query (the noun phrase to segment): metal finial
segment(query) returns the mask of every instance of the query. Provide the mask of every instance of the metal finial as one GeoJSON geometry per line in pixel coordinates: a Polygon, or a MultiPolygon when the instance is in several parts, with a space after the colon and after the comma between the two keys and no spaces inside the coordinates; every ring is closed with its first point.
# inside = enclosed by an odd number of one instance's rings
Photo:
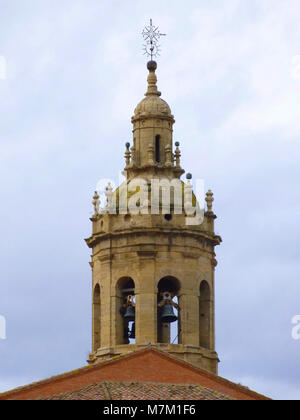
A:
{"type": "Polygon", "coordinates": [[[142,35],[146,44],[143,45],[144,49],[144,55],[146,55],[151,58],[151,62],[155,56],[156,57],[160,55],[160,46],[158,42],[161,36],[166,36],[166,34],[164,34],[160,33],[159,28],[152,25],[152,19],[150,19],[150,25],[146,26],[145,27],[142,32],[142,35]]]}

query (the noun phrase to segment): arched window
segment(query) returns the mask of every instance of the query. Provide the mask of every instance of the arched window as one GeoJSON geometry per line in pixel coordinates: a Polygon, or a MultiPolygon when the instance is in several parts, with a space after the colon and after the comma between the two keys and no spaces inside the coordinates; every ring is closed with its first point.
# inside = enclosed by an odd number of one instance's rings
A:
{"type": "Polygon", "coordinates": [[[206,281],[202,281],[200,286],[199,309],[199,314],[200,320],[199,318],[200,336],[200,346],[209,349],[211,346],[210,340],[211,328],[211,300],[210,289],[209,285],[206,281]]]}
{"type": "Polygon", "coordinates": [[[161,160],[160,151],[160,135],[156,135],[155,140],[155,159],[158,164],[161,160]]]}
{"type": "Polygon", "coordinates": [[[101,345],[101,322],[100,315],[101,317],[100,296],[100,288],[99,284],[97,284],[94,289],[93,298],[93,351],[95,352],[101,345]]]}
{"type": "MultiPolygon", "coordinates": [[[[135,305],[135,284],[133,280],[128,277],[124,277],[117,282],[116,291],[116,344],[135,344],[135,319],[129,320],[126,316],[127,307],[126,307],[129,297],[132,297],[131,300],[135,305]]],[[[135,314],[135,306],[131,313],[135,314]]]]}
{"type": "Polygon", "coordinates": [[[173,343],[175,344],[180,343],[180,315],[178,310],[176,307],[178,303],[178,293],[180,289],[180,285],[179,281],[175,278],[170,276],[171,277],[165,277],[160,280],[158,284],[158,292],[157,303],[158,307],[157,326],[157,337],[159,343],[173,343]],[[165,315],[169,313],[172,319],[173,314],[177,319],[173,322],[164,322],[165,315]],[[166,298],[168,299],[168,293],[172,301],[176,305],[167,306],[163,304],[166,298]]]}

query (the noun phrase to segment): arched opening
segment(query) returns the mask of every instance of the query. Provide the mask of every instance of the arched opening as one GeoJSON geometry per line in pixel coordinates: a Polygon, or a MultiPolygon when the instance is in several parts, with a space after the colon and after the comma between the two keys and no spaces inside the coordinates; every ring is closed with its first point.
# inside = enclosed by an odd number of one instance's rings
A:
{"type": "Polygon", "coordinates": [[[133,280],[129,277],[125,277],[120,279],[117,283],[116,290],[116,344],[135,344],[135,284],[133,280]],[[127,316],[131,313],[132,317],[127,316]],[[131,308],[127,309],[129,305],[131,308]]]}
{"type": "Polygon", "coordinates": [[[101,345],[101,318],[100,320],[101,314],[101,310],[100,303],[101,305],[100,296],[100,288],[99,284],[97,284],[94,289],[93,296],[93,351],[95,352],[101,345]]]}
{"type": "Polygon", "coordinates": [[[156,135],[155,140],[155,159],[157,163],[160,163],[161,159],[160,152],[160,135],[156,135]]]}
{"type": "Polygon", "coordinates": [[[180,314],[178,308],[178,295],[180,288],[180,283],[176,278],[169,276],[161,279],[158,284],[158,289],[157,304],[158,308],[157,321],[157,337],[159,343],[171,343],[175,344],[180,343],[180,314]]]}
{"type": "Polygon", "coordinates": [[[209,349],[210,347],[211,320],[211,296],[209,284],[205,281],[202,281],[200,286],[199,309],[199,314],[200,342],[200,346],[209,349]]]}

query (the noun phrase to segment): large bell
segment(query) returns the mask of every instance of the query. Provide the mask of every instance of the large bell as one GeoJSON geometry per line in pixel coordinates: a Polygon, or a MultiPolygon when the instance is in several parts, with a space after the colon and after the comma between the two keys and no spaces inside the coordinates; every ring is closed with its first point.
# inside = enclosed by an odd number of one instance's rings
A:
{"type": "Polygon", "coordinates": [[[129,322],[134,321],[135,319],[135,308],[133,306],[129,305],[128,307],[127,305],[126,311],[124,315],[124,319],[129,322]]]}
{"type": "Polygon", "coordinates": [[[128,338],[135,339],[135,323],[133,322],[129,336],[130,337],[128,338]]]}
{"type": "Polygon", "coordinates": [[[161,317],[161,321],[164,323],[171,323],[177,321],[178,317],[176,316],[174,312],[173,307],[170,303],[166,303],[162,308],[161,317]]]}

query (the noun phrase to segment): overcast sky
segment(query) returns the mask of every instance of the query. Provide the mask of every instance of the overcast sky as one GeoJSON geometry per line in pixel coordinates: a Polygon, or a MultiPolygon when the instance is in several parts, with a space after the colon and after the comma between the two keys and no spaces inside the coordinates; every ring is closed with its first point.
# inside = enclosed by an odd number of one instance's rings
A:
{"type": "Polygon", "coordinates": [[[300,399],[300,341],[292,340],[292,317],[300,313],[299,224],[300,132],[300,57],[299,0],[188,0],[117,1],[109,0],[0,0],[0,195],[1,199],[0,214],[0,314],[7,319],[7,340],[0,340],[0,391],[84,366],[91,347],[91,292],[90,251],[83,240],[91,234],[92,194],[100,178],[116,178],[124,165],[124,143],[131,140],[131,115],[146,90],[146,59],[142,54],[141,30],[151,17],[167,36],[162,42],[162,54],[158,61],[158,86],[175,115],[174,140],[181,142],[183,167],[196,178],[204,178],[206,190],[211,188],[215,193],[216,231],[224,240],[217,250],[216,289],[216,333],[221,375],[274,398],[300,399]]]}

